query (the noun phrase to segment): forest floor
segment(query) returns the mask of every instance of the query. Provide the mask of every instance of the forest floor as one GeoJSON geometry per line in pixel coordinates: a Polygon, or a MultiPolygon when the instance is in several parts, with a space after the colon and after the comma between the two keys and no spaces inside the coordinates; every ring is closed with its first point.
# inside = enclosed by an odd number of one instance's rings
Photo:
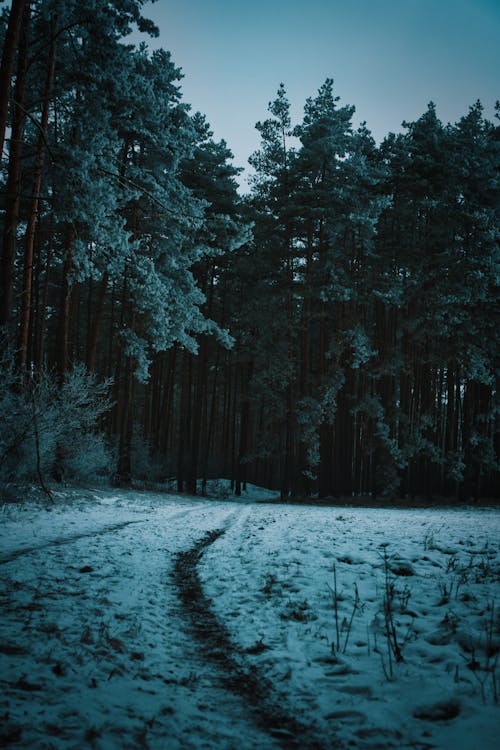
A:
{"type": "Polygon", "coordinates": [[[150,748],[154,750],[245,750],[357,748],[431,748],[469,750],[497,748],[499,719],[500,645],[500,508],[421,509],[295,506],[272,503],[272,495],[253,488],[244,499],[203,499],[150,492],[98,490],[56,492],[54,505],[30,502],[4,504],[0,516],[0,746],[16,748],[150,748]]]}

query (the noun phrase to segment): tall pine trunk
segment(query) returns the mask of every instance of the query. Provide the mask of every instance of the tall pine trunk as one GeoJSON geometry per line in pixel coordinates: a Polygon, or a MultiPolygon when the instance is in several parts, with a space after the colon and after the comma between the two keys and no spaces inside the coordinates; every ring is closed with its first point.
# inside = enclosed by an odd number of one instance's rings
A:
{"type": "MultiPolygon", "coordinates": [[[[179,426],[177,460],[177,488],[180,493],[184,491],[186,482],[189,477],[189,469],[188,465],[191,427],[191,356],[189,352],[184,350],[182,359],[181,372],[181,392],[179,416],[179,426]]],[[[190,491],[195,495],[196,489],[191,482],[190,491]]]]}
{"type": "Polygon", "coordinates": [[[117,472],[117,484],[121,486],[130,484],[132,475],[131,458],[131,454],[133,427],[133,393],[134,389],[132,361],[131,357],[127,356],[125,360],[125,371],[124,386],[122,396],[122,401],[119,437],[118,459],[117,472]]]}
{"type": "Polygon", "coordinates": [[[53,215],[51,215],[47,248],[45,263],[45,273],[41,299],[37,319],[37,335],[35,339],[35,367],[38,371],[43,367],[45,354],[46,332],[47,309],[48,305],[52,255],[53,239],[53,215]]]}
{"type": "Polygon", "coordinates": [[[94,317],[90,325],[89,337],[87,351],[87,368],[90,372],[94,371],[96,362],[97,348],[98,340],[103,318],[104,304],[109,281],[109,276],[108,272],[104,272],[99,288],[97,299],[95,306],[95,312],[94,317]]]}
{"type": "Polygon", "coordinates": [[[25,3],[29,14],[29,3],[24,0],[12,0],[7,30],[2,53],[2,59],[0,65],[0,157],[2,159],[8,113],[12,73],[13,73],[16,50],[23,20],[23,13],[25,9],[25,3]]]}
{"type": "Polygon", "coordinates": [[[25,240],[23,286],[21,304],[21,316],[18,339],[17,364],[20,370],[26,369],[32,294],[33,260],[36,226],[40,201],[40,195],[46,146],[46,137],[48,126],[49,111],[55,71],[55,37],[52,36],[49,55],[47,76],[44,90],[42,114],[40,125],[40,135],[38,140],[31,196],[25,240]]]}
{"type": "Polygon", "coordinates": [[[242,484],[245,489],[247,477],[246,466],[246,456],[248,448],[249,440],[250,406],[249,393],[249,385],[252,377],[253,369],[253,361],[250,361],[242,366],[241,385],[240,422],[240,429],[238,453],[236,468],[235,485],[235,492],[237,496],[241,496],[242,484]]]}
{"type": "Polygon", "coordinates": [[[73,251],[74,233],[70,224],[66,229],[66,253],[62,277],[58,329],[58,333],[56,345],[56,361],[58,373],[62,377],[68,368],[69,357],[70,321],[72,284],[71,283],[71,273],[73,265],[73,251]]]}
{"type": "Polygon", "coordinates": [[[14,266],[16,246],[16,239],[20,214],[21,170],[25,116],[24,108],[26,87],[26,78],[28,62],[28,43],[30,15],[29,10],[29,3],[27,3],[24,14],[18,54],[16,83],[15,87],[13,117],[11,134],[6,192],[5,219],[3,236],[2,253],[0,264],[0,326],[7,324],[10,319],[13,295],[14,275],[14,266]]]}

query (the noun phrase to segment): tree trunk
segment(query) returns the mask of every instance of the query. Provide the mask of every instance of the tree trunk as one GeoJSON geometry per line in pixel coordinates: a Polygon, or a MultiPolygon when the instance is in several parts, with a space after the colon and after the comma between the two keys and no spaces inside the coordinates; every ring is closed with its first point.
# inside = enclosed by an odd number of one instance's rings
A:
{"type": "Polygon", "coordinates": [[[200,349],[198,355],[197,377],[193,413],[191,441],[191,452],[189,468],[188,485],[188,492],[196,494],[197,486],[199,455],[201,443],[201,435],[203,427],[203,419],[205,410],[207,386],[207,342],[204,337],[200,344],[200,349]]]}
{"type": "Polygon", "coordinates": [[[249,361],[243,368],[241,388],[240,423],[240,429],[238,455],[236,469],[236,476],[235,491],[237,496],[241,496],[241,486],[246,484],[246,463],[245,463],[248,446],[248,442],[250,406],[249,395],[249,385],[252,377],[253,369],[253,362],[249,361]]]}
{"type": "Polygon", "coordinates": [[[108,288],[109,276],[107,270],[103,275],[99,288],[97,302],[95,308],[95,314],[90,328],[87,361],[87,367],[90,372],[94,371],[97,351],[97,344],[103,316],[104,304],[106,293],[108,288]]]}
{"type": "Polygon", "coordinates": [[[8,109],[12,75],[16,51],[22,23],[25,3],[27,7],[27,15],[29,15],[29,3],[24,0],[12,0],[11,7],[0,67],[0,157],[3,161],[3,150],[8,112],[8,109]]]}
{"type": "Polygon", "coordinates": [[[178,344],[174,346],[166,356],[166,375],[164,379],[162,401],[160,411],[160,417],[158,421],[158,429],[157,446],[160,452],[163,456],[167,456],[168,452],[171,427],[174,421],[174,392],[176,375],[178,344]]]}
{"type": "MultiPolygon", "coordinates": [[[[204,451],[201,470],[202,484],[202,494],[205,495],[206,489],[209,457],[213,434],[217,431],[215,430],[216,410],[217,385],[220,357],[220,348],[218,345],[213,378],[210,408],[204,446],[204,451]]],[[[208,412],[208,388],[206,397],[207,401],[207,414],[208,412]]]]}
{"type": "Polygon", "coordinates": [[[25,117],[24,108],[28,54],[29,14],[29,2],[25,9],[18,55],[17,72],[15,91],[15,100],[10,145],[7,183],[6,188],[6,207],[3,237],[2,254],[0,265],[0,326],[7,324],[10,318],[13,294],[15,253],[16,249],[16,238],[19,221],[21,182],[21,164],[23,144],[23,134],[25,117]]]}
{"type": "Polygon", "coordinates": [[[17,364],[22,371],[26,367],[32,290],[33,264],[33,253],[37,218],[40,199],[40,193],[45,153],[45,142],[48,124],[50,101],[53,86],[55,69],[55,39],[52,38],[49,56],[49,64],[43,100],[43,106],[40,127],[40,136],[38,141],[31,200],[26,231],[23,284],[21,311],[21,317],[18,341],[17,364]]]}
{"type": "MultiPolygon", "coordinates": [[[[188,478],[188,473],[187,458],[189,454],[191,419],[190,411],[191,401],[191,356],[189,352],[184,349],[181,370],[181,393],[179,419],[179,429],[177,463],[177,486],[178,492],[183,493],[185,486],[185,482],[188,478]]],[[[196,488],[191,486],[190,491],[196,494],[196,488]]]]}
{"type": "Polygon", "coordinates": [[[68,225],[66,233],[66,256],[63,269],[58,330],[56,358],[57,370],[61,378],[68,368],[69,360],[69,342],[70,320],[71,286],[70,276],[72,268],[74,233],[72,227],[68,225]]]}
{"type": "Polygon", "coordinates": [[[35,343],[35,366],[38,371],[43,366],[45,343],[46,324],[49,288],[52,250],[53,236],[53,216],[51,216],[47,252],[45,264],[45,276],[39,313],[38,318],[38,328],[37,330],[38,338],[35,343]]]}
{"type": "Polygon", "coordinates": [[[117,482],[118,486],[129,485],[131,480],[131,447],[133,427],[133,382],[132,361],[130,356],[127,355],[125,365],[125,379],[121,415],[117,472],[117,482]]]}

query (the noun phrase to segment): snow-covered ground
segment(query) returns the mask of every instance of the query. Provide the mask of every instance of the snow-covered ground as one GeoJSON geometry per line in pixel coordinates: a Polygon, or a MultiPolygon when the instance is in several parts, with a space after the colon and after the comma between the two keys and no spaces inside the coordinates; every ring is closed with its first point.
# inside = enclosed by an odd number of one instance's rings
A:
{"type": "Polygon", "coordinates": [[[61,493],[50,511],[33,503],[3,506],[0,518],[0,745],[15,748],[125,748],[233,750],[287,748],[435,748],[461,750],[497,748],[500,709],[495,699],[499,688],[500,604],[498,600],[500,520],[499,509],[417,510],[295,506],[254,502],[270,497],[254,490],[240,501],[187,498],[157,493],[95,490],[61,493]],[[214,643],[227,652],[227,659],[213,655],[214,643]]]}

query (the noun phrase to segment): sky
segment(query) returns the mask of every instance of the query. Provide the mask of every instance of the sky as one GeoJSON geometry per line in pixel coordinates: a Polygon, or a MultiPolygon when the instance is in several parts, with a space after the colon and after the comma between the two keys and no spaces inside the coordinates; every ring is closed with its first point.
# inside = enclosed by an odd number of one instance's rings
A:
{"type": "Polygon", "coordinates": [[[327,77],[333,78],[340,103],[356,106],[355,125],[365,120],[378,143],[389,132],[400,132],[402,121],[418,119],[432,99],[437,106],[438,115],[444,123],[457,121],[478,98],[483,103],[486,115],[493,120],[495,101],[500,98],[500,0],[301,0],[159,0],[144,7],[144,15],[155,21],[161,31],[158,39],[147,40],[151,49],[159,46],[171,51],[174,63],[183,70],[182,92],[184,100],[206,116],[217,140],[225,138],[238,166],[247,167],[247,158],[260,145],[255,123],[266,118],[268,102],[273,99],[280,83],[285,83],[295,122],[301,121],[305,100],[315,94],[327,77]]]}

